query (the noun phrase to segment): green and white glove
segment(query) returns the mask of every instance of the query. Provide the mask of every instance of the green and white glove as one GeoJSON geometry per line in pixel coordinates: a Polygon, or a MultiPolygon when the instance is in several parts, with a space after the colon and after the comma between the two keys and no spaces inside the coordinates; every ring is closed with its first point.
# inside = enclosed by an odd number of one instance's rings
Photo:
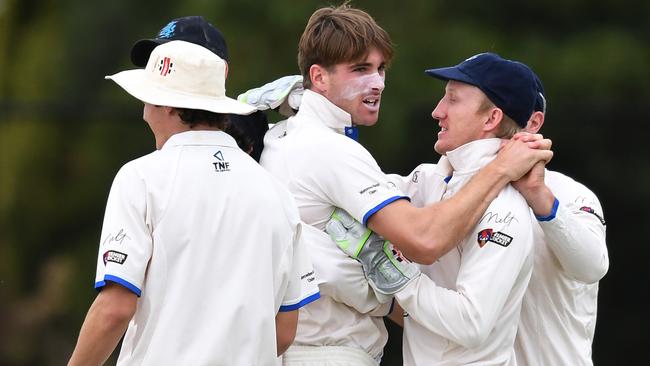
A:
{"type": "Polygon", "coordinates": [[[392,244],[357,221],[344,210],[337,208],[326,226],[326,231],[330,236],[344,252],[361,263],[366,277],[371,287],[380,294],[391,295],[399,291],[420,275],[420,270],[417,264],[411,262],[401,255],[399,251],[394,248],[392,244]]]}
{"type": "Polygon", "coordinates": [[[304,78],[300,75],[291,75],[279,78],[260,87],[251,89],[238,96],[238,100],[253,106],[262,111],[269,109],[277,110],[281,114],[286,117],[292,116],[299,107],[304,90],[302,82],[304,78]]]}

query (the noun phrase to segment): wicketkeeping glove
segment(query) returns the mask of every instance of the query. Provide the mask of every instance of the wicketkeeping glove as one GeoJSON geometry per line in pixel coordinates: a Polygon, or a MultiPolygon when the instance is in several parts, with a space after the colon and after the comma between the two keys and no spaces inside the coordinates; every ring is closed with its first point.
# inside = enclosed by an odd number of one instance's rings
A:
{"type": "Polygon", "coordinates": [[[326,231],[330,236],[344,252],[361,263],[366,277],[370,285],[375,291],[385,295],[391,295],[399,291],[420,275],[419,267],[404,257],[394,248],[392,244],[357,221],[343,210],[337,208],[332,215],[331,219],[326,225],[326,231]]]}
{"type": "Polygon", "coordinates": [[[302,82],[303,78],[301,75],[285,76],[257,88],[251,89],[239,95],[237,99],[242,102],[255,106],[258,110],[277,109],[279,113],[286,117],[292,116],[299,107],[304,90],[302,82]]]}

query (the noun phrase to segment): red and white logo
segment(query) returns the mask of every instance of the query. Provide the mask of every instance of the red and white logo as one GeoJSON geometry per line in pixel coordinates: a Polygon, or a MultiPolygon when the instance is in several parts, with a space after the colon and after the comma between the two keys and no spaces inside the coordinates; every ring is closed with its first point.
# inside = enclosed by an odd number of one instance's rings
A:
{"type": "Polygon", "coordinates": [[[173,63],[169,57],[164,57],[164,58],[160,60],[158,68],[159,72],[160,70],[160,75],[165,76],[169,74],[173,71],[173,63]]]}
{"type": "Polygon", "coordinates": [[[491,229],[484,229],[478,233],[477,241],[479,245],[481,248],[491,239],[493,234],[493,230],[491,229]]]}

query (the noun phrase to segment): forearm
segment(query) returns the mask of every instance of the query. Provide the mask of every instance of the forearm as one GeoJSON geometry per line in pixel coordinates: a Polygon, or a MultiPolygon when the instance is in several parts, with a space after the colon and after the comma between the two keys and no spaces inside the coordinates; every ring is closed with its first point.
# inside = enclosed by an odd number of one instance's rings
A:
{"type": "Polygon", "coordinates": [[[455,247],[461,242],[476,225],[490,204],[503,188],[509,183],[509,179],[505,174],[499,173],[497,167],[488,165],[471,179],[462,189],[451,198],[429,206],[425,208],[429,211],[429,223],[426,227],[426,237],[431,240],[435,240],[438,247],[436,259],[455,247]]]}
{"type": "Polygon", "coordinates": [[[434,203],[422,208],[417,208],[406,202],[396,202],[391,204],[378,212],[368,220],[368,227],[390,241],[397,247],[410,259],[419,263],[430,264],[460,243],[472,227],[474,227],[489,205],[501,190],[510,180],[494,166],[488,165],[468,182],[464,188],[450,199],[434,203]]]}
{"type": "Polygon", "coordinates": [[[590,217],[588,213],[573,210],[569,207],[560,204],[553,220],[540,222],[547,244],[558,260],[564,271],[568,276],[585,283],[594,283],[600,280],[607,272],[609,263],[605,237],[605,227],[594,217],[590,217]]]}
{"type": "Polygon", "coordinates": [[[293,311],[277,313],[275,318],[276,328],[276,333],[277,355],[279,356],[283,354],[290,346],[292,344],[296,334],[297,325],[299,314],[297,309],[293,311]]]}
{"type": "Polygon", "coordinates": [[[104,309],[101,302],[96,300],[91,307],[82,326],[77,344],[68,365],[103,365],[116,347],[118,343],[128,326],[130,318],[122,317],[116,317],[111,312],[104,309]]]}

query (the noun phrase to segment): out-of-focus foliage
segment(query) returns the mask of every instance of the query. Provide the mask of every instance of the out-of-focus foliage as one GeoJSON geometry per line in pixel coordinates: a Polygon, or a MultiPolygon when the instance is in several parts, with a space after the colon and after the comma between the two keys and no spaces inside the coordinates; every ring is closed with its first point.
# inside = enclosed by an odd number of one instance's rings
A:
{"type": "MultiPolygon", "coordinates": [[[[123,163],[153,150],[153,138],[141,118],[141,105],[103,76],[131,67],[129,54],[133,41],[154,36],[167,21],[178,16],[202,15],[222,30],[228,41],[231,57],[227,91],[231,96],[286,74],[298,73],[296,62],[297,42],[311,12],[329,2],[276,0],[219,0],[161,1],[0,0],[0,365],[58,365],[67,361],[86,311],[96,292],[92,289],[96,253],[105,200],[114,174],[123,163]]],[[[595,364],[613,364],[622,358],[633,365],[643,348],[645,307],[638,297],[648,293],[644,266],[649,260],[643,226],[650,218],[645,207],[650,199],[650,165],[645,124],[650,111],[650,1],[581,0],[489,1],[404,0],[399,2],[356,1],[351,4],[369,11],[392,36],[397,53],[389,69],[378,128],[363,129],[361,139],[387,172],[407,173],[419,162],[437,160],[432,148],[438,125],[429,116],[445,85],[424,75],[425,68],[453,65],[478,52],[491,51],[529,64],[543,79],[550,107],[543,132],[554,140],[556,156],[549,167],[564,172],[589,185],[601,199],[609,223],[610,272],[601,284],[598,328],[594,345],[595,364]]],[[[392,339],[383,364],[399,364],[399,339],[392,339]]]]}

